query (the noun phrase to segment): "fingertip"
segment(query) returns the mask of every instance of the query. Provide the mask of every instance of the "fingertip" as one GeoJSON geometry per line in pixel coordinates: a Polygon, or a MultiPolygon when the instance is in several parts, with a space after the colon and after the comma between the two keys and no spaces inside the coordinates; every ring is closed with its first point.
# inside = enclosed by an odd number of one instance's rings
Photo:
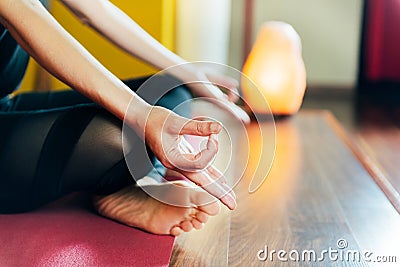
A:
{"type": "Polygon", "coordinates": [[[207,143],[207,150],[213,150],[213,149],[217,150],[218,148],[218,138],[216,134],[212,134],[209,139],[207,143]]]}
{"type": "Polygon", "coordinates": [[[237,205],[237,203],[235,199],[231,194],[227,194],[224,198],[224,204],[231,210],[232,210],[236,209],[237,205]]]}
{"type": "Polygon", "coordinates": [[[238,89],[237,88],[233,88],[233,90],[232,88],[228,94],[228,100],[234,103],[236,103],[239,99],[240,98],[238,93],[238,89]]]}
{"type": "Polygon", "coordinates": [[[244,122],[242,123],[249,124],[251,121],[250,116],[244,111],[242,110],[241,118],[240,119],[244,122]]]}
{"type": "Polygon", "coordinates": [[[229,102],[224,103],[226,108],[230,111],[232,115],[244,123],[247,124],[250,122],[250,118],[248,114],[240,107],[232,102],[228,101],[229,102]]]}
{"type": "Polygon", "coordinates": [[[211,134],[210,137],[212,139],[217,142],[218,142],[218,135],[216,134],[211,134]]]}
{"type": "Polygon", "coordinates": [[[211,125],[210,126],[211,134],[219,133],[222,129],[222,127],[220,123],[216,122],[210,122],[211,125]]]}

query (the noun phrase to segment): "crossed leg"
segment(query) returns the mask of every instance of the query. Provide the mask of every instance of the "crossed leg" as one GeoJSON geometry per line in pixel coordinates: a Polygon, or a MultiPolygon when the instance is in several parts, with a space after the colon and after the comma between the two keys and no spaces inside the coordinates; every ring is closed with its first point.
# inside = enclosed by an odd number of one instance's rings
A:
{"type": "Polygon", "coordinates": [[[131,226],[143,229],[149,232],[157,234],[168,234],[176,236],[184,232],[190,231],[194,228],[200,230],[207,221],[209,217],[219,213],[220,209],[218,202],[212,202],[208,204],[200,206],[195,205],[195,203],[200,203],[209,196],[206,192],[199,189],[192,188],[190,185],[183,181],[176,181],[174,182],[166,182],[161,184],[149,185],[145,187],[159,187],[155,190],[161,190],[166,194],[170,194],[179,197],[181,202],[187,202],[187,207],[180,207],[167,204],[157,200],[147,194],[139,187],[133,185],[127,186],[120,190],[112,194],[100,197],[98,196],[94,198],[95,206],[100,214],[131,226]],[[182,187],[177,190],[176,186],[182,187]]]}
{"type": "MultiPolygon", "coordinates": [[[[178,195],[187,203],[187,207],[177,207],[166,204],[149,197],[141,188],[136,186],[127,168],[122,149],[121,132],[121,122],[109,113],[73,91],[57,93],[21,95],[7,103],[0,113],[0,200],[0,213],[11,213],[29,211],[73,191],[87,191],[95,195],[94,204],[100,214],[128,225],[140,228],[153,233],[177,235],[184,231],[189,231],[193,228],[199,229],[209,216],[217,214],[220,208],[216,202],[202,206],[194,205],[209,195],[203,191],[188,189],[188,185],[183,182],[157,184],[148,186],[156,186],[166,194],[176,194],[176,183],[183,189],[178,195]]],[[[185,89],[177,88],[159,101],[172,106],[188,99],[189,95],[185,89]],[[179,94],[184,95],[179,100],[179,94]]],[[[147,157],[148,155],[138,150],[138,157],[147,157]]],[[[136,152],[133,146],[132,153],[136,152]]]]}

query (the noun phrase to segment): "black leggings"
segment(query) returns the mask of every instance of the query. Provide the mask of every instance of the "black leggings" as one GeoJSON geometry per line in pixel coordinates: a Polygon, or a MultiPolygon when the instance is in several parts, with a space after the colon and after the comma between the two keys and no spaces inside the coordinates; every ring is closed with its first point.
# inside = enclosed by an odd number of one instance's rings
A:
{"type": "MultiPolygon", "coordinates": [[[[0,108],[0,213],[13,213],[31,210],[74,191],[86,191],[98,194],[109,194],[129,184],[134,182],[127,167],[124,157],[122,145],[122,122],[111,114],[74,90],[56,92],[21,94],[9,99],[3,99],[0,108]]],[[[167,92],[156,104],[172,110],[181,103],[190,99],[191,95],[184,85],[167,92]]],[[[136,91],[147,78],[142,78],[125,82],[131,89],[136,91]]],[[[155,168],[147,175],[155,177],[153,173],[162,173],[164,169],[158,161],[153,159],[155,168]]],[[[134,146],[131,151],[138,157],[148,157],[143,149],[136,151],[134,146]]],[[[182,116],[189,116],[190,110],[180,109],[182,116]]],[[[146,95],[140,95],[145,99],[150,100],[146,95]]],[[[145,94],[153,94],[147,90],[145,94]]]]}

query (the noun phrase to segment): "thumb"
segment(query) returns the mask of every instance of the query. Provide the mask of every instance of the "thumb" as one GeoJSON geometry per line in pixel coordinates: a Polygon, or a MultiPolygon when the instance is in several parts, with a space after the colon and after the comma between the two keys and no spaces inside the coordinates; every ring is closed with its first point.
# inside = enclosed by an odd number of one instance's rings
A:
{"type": "Polygon", "coordinates": [[[208,136],[212,134],[217,134],[221,131],[222,127],[219,122],[206,121],[188,120],[187,122],[182,128],[180,132],[181,136],[183,134],[191,135],[204,136],[208,136]]]}

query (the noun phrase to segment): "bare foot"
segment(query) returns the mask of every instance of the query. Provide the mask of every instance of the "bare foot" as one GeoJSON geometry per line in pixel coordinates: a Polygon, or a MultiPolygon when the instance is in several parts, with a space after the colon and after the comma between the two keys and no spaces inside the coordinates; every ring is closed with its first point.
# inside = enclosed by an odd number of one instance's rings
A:
{"type": "Polygon", "coordinates": [[[94,199],[94,204],[99,213],[104,216],[115,220],[130,226],[142,229],[155,234],[164,234],[177,236],[183,232],[187,232],[193,229],[201,229],[203,224],[207,222],[209,216],[219,214],[220,208],[218,201],[210,201],[210,195],[201,189],[193,189],[190,184],[184,181],[175,181],[159,184],[147,185],[143,187],[147,192],[154,192],[159,196],[163,195],[163,199],[169,199],[175,203],[179,203],[179,207],[163,203],[146,194],[141,188],[133,185],[124,188],[112,194],[105,196],[96,196],[94,199]],[[199,206],[194,203],[211,203],[199,206]]]}

